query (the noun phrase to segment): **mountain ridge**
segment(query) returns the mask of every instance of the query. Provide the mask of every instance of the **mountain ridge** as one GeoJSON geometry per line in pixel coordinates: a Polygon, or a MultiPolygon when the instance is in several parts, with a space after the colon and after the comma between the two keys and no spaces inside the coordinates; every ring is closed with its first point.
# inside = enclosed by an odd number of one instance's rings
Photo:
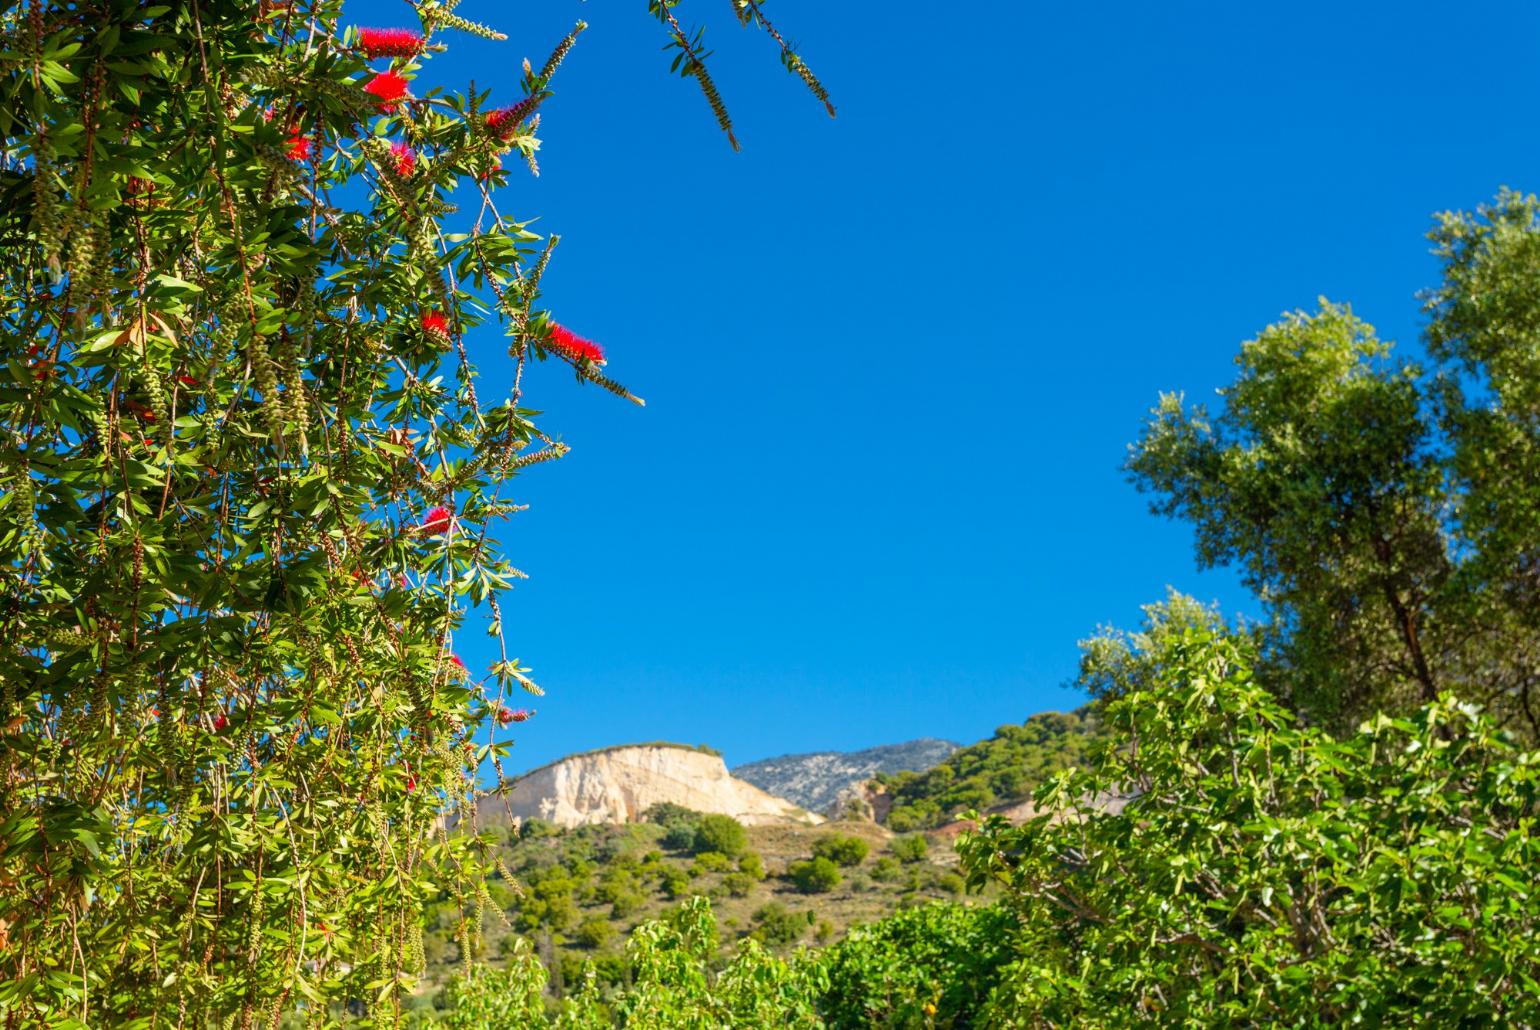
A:
{"type": "Polygon", "coordinates": [[[901,772],[923,773],[937,765],[962,747],[955,742],[938,738],[918,738],[900,743],[879,745],[857,751],[822,751],[783,755],[733,766],[731,772],[733,776],[771,794],[788,800],[810,811],[825,813],[852,789],[879,774],[891,775],[901,772]]]}

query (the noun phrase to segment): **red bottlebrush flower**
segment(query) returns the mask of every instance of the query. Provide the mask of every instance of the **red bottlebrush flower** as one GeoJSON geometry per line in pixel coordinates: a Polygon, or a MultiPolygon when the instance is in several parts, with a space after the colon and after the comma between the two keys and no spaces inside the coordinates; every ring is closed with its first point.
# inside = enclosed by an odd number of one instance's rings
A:
{"type": "Polygon", "coordinates": [[[409,776],[406,781],[405,788],[408,793],[414,792],[416,785],[416,780],[414,776],[409,776]]]}
{"type": "Polygon", "coordinates": [[[401,178],[410,178],[415,171],[416,155],[414,150],[405,142],[397,142],[392,145],[391,153],[395,163],[395,171],[401,178]]]}
{"type": "Polygon", "coordinates": [[[443,314],[436,312],[430,312],[422,316],[421,323],[422,329],[429,334],[445,337],[449,336],[447,320],[443,314]]]}
{"type": "Polygon", "coordinates": [[[297,132],[287,138],[287,157],[294,161],[304,161],[309,159],[311,155],[311,139],[297,132]]]}
{"type": "Polygon", "coordinates": [[[408,86],[407,80],[394,71],[386,71],[375,75],[362,87],[364,91],[376,97],[379,101],[379,109],[386,112],[394,110],[397,102],[406,95],[408,86]]]}
{"type": "Polygon", "coordinates": [[[421,35],[406,29],[361,28],[358,35],[358,47],[371,59],[383,57],[408,57],[418,55],[422,50],[424,41],[421,35]]]}
{"type": "Polygon", "coordinates": [[[213,726],[216,731],[224,730],[228,722],[226,715],[222,712],[214,719],[213,726]]]}
{"type": "Polygon", "coordinates": [[[514,105],[487,113],[485,124],[489,134],[505,141],[514,134],[521,123],[533,112],[540,102],[540,97],[530,96],[514,105]]]}
{"type": "Polygon", "coordinates": [[[427,513],[422,523],[417,527],[418,531],[428,535],[439,535],[447,532],[453,521],[453,513],[445,506],[436,506],[427,513]]]}
{"type": "Polygon", "coordinates": [[[509,709],[505,707],[500,707],[496,716],[498,723],[505,726],[514,721],[514,713],[509,709]]]}
{"type": "Polygon", "coordinates": [[[549,343],[552,348],[573,360],[587,360],[596,364],[603,364],[605,360],[602,348],[596,343],[578,336],[559,324],[551,323],[549,343]]]}
{"type": "Polygon", "coordinates": [[[200,381],[196,378],[192,376],[184,374],[179,374],[176,378],[179,383],[188,387],[196,387],[200,385],[200,381]]]}
{"type": "Polygon", "coordinates": [[[530,711],[522,708],[513,710],[508,713],[510,721],[520,723],[528,720],[534,714],[530,711]]]}
{"type": "Polygon", "coordinates": [[[463,661],[457,655],[451,654],[448,657],[448,662],[453,668],[456,673],[463,678],[469,678],[469,670],[463,661]]]}

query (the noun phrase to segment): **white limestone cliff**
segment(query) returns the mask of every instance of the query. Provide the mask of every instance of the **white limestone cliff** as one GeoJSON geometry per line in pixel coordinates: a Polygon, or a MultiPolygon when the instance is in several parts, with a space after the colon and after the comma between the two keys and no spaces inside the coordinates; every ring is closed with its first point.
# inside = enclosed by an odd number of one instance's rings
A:
{"type": "Polygon", "coordinates": [[[505,797],[491,796],[480,802],[483,821],[505,819],[510,814],[518,820],[539,819],[564,827],[637,821],[654,804],[668,802],[701,812],[727,814],[747,825],[795,822],[817,824],[824,819],[730,775],[720,756],[676,745],[646,744],[614,747],[567,757],[510,780],[505,797]]]}

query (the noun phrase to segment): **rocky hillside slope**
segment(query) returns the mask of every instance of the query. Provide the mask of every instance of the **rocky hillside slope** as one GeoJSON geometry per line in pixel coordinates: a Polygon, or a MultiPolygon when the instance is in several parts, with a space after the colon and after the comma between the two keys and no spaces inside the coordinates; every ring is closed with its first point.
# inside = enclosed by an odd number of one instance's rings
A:
{"type": "Polygon", "coordinates": [[[745,764],[734,768],[733,775],[779,797],[786,798],[811,811],[824,812],[851,789],[878,774],[895,774],[902,771],[925,772],[944,760],[959,748],[958,743],[932,738],[923,738],[897,744],[885,745],[854,752],[820,752],[783,756],[745,764]]]}
{"type": "Polygon", "coordinates": [[[613,747],[567,757],[521,775],[510,782],[505,796],[483,799],[480,813],[483,825],[512,817],[520,820],[539,819],[562,827],[636,822],[651,805],[667,802],[700,812],[729,815],[748,826],[790,822],[817,823],[823,819],[730,774],[720,756],[677,745],[647,744],[613,747]]]}

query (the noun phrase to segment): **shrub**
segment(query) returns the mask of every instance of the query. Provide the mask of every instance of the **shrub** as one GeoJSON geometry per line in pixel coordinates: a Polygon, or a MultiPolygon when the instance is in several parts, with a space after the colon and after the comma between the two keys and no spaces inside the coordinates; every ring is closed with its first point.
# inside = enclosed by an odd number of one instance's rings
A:
{"type": "Polygon", "coordinates": [[[869,854],[869,845],[863,838],[837,834],[827,834],[819,837],[812,843],[812,856],[826,858],[844,867],[858,866],[869,854]]]}
{"type": "Polygon", "coordinates": [[[727,815],[713,814],[702,817],[697,827],[693,843],[695,852],[719,852],[725,856],[734,857],[742,853],[747,848],[747,834],[745,828],[738,821],[727,815]]]}
{"type": "Polygon", "coordinates": [[[928,850],[928,841],[922,833],[913,833],[893,838],[889,845],[889,851],[902,862],[909,863],[917,862],[924,859],[928,850]]]}
{"type": "Polygon", "coordinates": [[[757,852],[745,851],[738,859],[738,870],[756,880],[764,880],[766,873],[762,858],[757,852]]]}
{"type": "Polygon", "coordinates": [[[670,802],[660,802],[654,804],[642,813],[642,821],[664,826],[686,823],[693,826],[699,822],[704,813],[670,802]]]}
{"type": "Polygon", "coordinates": [[[582,921],[577,927],[574,933],[574,937],[579,944],[592,949],[603,947],[615,934],[615,928],[607,920],[597,917],[591,917],[582,921]]]}
{"type": "Polygon", "coordinates": [[[997,907],[973,909],[951,904],[931,903],[868,925],[853,928],[845,939],[827,948],[822,960],[829,987],[820,995],[819,1010],[831,1030],[865,1030],[872,1027],[963,1027],[974,1025],[1004,965],[1016,957],[1010,943],[1014,922],[1009,912],[997,907]]]}
{"type": "Polygon", "coordinates": [[[696,855],[691,868],[691,875],[696,876],[711,873],[729,872],[735,867],[731,858],[718,851],[705,851],[696,855]]]}
{"type": "Polygon", "coordinates": [[[831,890],[841,882],[842,877],[838,867],[833,861],[824,857],[818,857],[810,860],[794,862],[788,867],[788,875],[799,890],[805,893],[823,893],[831,890]]]}
{"type": "Polygon", "coordinates": [[[643,907],[646,899],[641,895],[633,891],[618,892],[612,897],[610,913],[612,918],[623,919],[628,917],[643,907]]]}
{"type": "Polygon", "coordinates": [[[755,878],[743,872],[731,872],[724,876],[722,882],[729,894],[734,897],[744,897],[751,893],[756,882],[755,878]]]}
{"type": "Polygon", "coordinates": [[[667,826],[660,842],[663,847],[671,851],[690,851],[695,848],[697,837],[697,826],[692,823],[679,822],[667,826]]]}
{"type": "Polygon", "coordinates": [[[898,859],[892,856],[882,856],[875,861],[869,871],[870,878],[879,882],[892,882],[897,880],[903,873],[898,859]]]}
{"type": "Polygon", "coordinates": [[[753,917],[757,927],[751,936],[771,946],[781,946],[791,944],[801,938],[808,928],[808,913],[789,910],[778,902],[769,902],[755,911],[753,917]]]}
{"type": "Polygon", "coordinates": [[[673,866],[665,868],[660,881],[660,886],[665,895],[671,899],[677,899],[689,893],[691,882],[689,875],[682,869],[673,866]]]}

